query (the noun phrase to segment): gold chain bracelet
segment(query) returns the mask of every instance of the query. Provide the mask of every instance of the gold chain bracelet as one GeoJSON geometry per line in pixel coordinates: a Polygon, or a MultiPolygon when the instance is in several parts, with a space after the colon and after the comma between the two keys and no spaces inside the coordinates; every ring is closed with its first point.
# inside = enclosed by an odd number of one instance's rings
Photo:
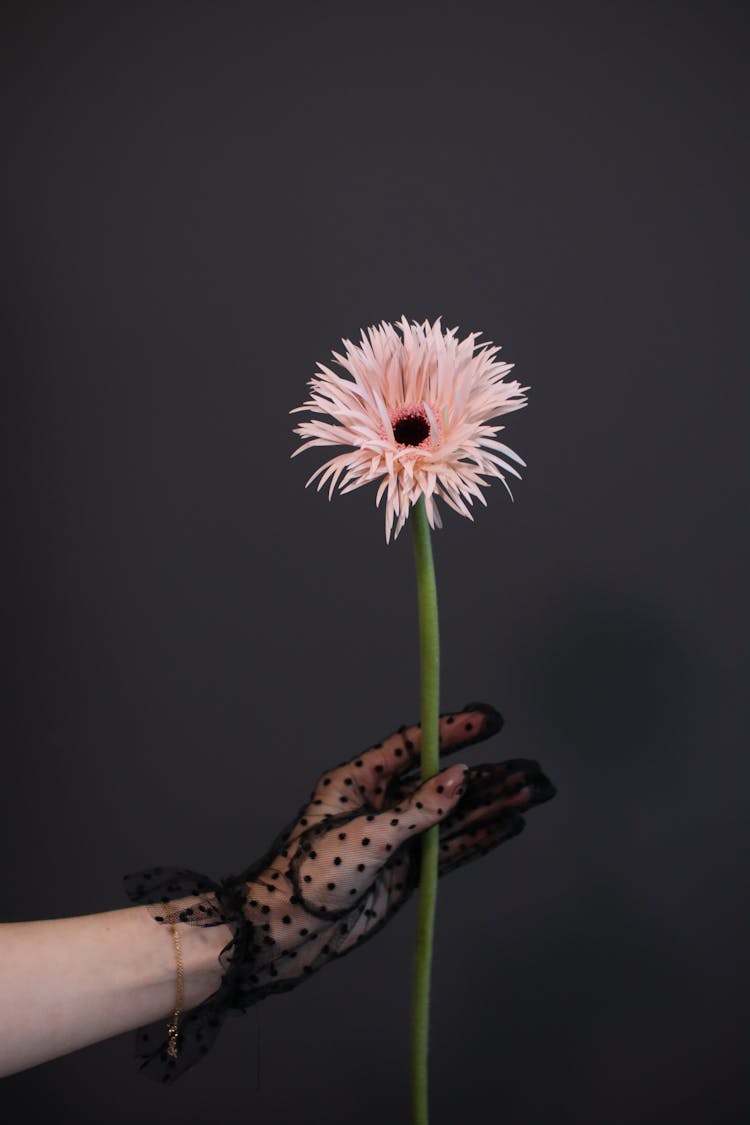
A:
{"type": "Polygon", "coordinates": [[[179,1022],[183,1007],[184,968],[180,941],[175,922],[175,913],[170,911],[165,914],[170,927],[174,946],[177,970],[175,994],[175,1007],[173,1015],[167,1026],[167,1033],[168,1039],[167,1052],[170,1058],[175,1059],[178,1054],[178,1040],[179,1022]]]}

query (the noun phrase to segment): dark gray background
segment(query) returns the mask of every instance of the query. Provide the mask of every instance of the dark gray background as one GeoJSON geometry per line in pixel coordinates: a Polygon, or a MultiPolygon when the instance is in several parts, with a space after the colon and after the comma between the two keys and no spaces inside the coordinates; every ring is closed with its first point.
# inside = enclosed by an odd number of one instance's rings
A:
{"type": "MultiPolygon", "coordinates": [[[[19,4],[3,9],[2,66],[6,123],[2,252],[11,490],[5,524],[10,566],[3,585],[8,726],[2,790],[3,916],[23,920],[124,906],[122,872],[171,861],[220,875],[257,857],[325,768],[418,714],[416,626],[409,533],[387,549],[372,489],[328,502],[302,486],[320,457],[293,460],[290,409],[301,402],[315,363],[363,325],[405,314],[484,331],[532,388],[528,409],[508,419],[507,440],[529,463],[513,505],[496,485],[475,525],[450,514],[435,546],[441,599],[445,707],[484,697],[506,714],[505,732],[467,760],[536,755],[560,790],[555,802],[532,814],[525,836],[441,885],[433,1004],[433,1125],[464,1120],[536,1125],[737,1122],[747,1115],[746,879],[747,747],[741,735],[745,680],[744,517],[741,295],[745,30],[742,4],[567,4],[277,6],[160,3],[140,6],[19,4]]],[[[212,1057],[169,1092],[136,1074],[128,1035],[5,1081],[0,1106],[46,1122],[374,1122],[406,1122],[413,901],[376,942],[229,1026],[212,1057]]]]}

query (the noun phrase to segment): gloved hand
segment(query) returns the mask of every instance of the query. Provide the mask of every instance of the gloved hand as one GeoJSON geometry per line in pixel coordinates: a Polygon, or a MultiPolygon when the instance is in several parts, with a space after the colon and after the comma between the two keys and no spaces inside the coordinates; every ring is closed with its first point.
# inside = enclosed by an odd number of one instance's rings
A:
{"type": "MultiPolygon", "coordinates": [[[[126,889],[133,903],[150,903],[156,922],[167,922],[164,903],[171,902],[177,921],[200,925],[231,924],[235,936],[220,956],[225,973],[217,993],[184,1015],[180,1027],[179,1057],[169,1058],[163,1024],[139,1031],[137,1051],[144,1070],[162,1082],[171,1082],[208,1052],[228,1010],[244,1010],[270,993],[288,990],[331,960],[344,955],[374,935],[405,902],[419,881],[420,832],[440,824],[439,871],[441,876],[519,833],[524,827],[523,811],[551,798],[556,791],[534,762],[521,759],[476,766],[453,765],[423,784],[419,779],[420,726],[400,729],[359,756],[323,774],[297,817],[259,861],[238,875],[216,884],[191,870],[158,868],[126,876],[126,889]]],[[[440,752],[451,753],[486,739],[502,727],[501,715],[487,704],[469,704],[460,712],[440,716],[440,752]]]]}

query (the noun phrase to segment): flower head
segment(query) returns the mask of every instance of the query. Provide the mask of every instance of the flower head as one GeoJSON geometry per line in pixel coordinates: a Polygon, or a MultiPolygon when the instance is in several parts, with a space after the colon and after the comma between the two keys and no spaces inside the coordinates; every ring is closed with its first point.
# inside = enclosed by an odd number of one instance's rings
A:
{"type": "Polygon", "coordinates": [[[422,496],[431,528],[442,526],[436,502],[438,498],[469,519],[473,497],[487,505],[481,489],[488,487],[487,477],[501,479],[510,493],[504,473],[520,476],[509,460],[523,466],[523,460],[495,437],[504,427],[491,421],[526,405],[525,386],[504,380],[513,365],[498,361],[499,346],[477,343],[479,332],[458,340],[456,328],[443,331],[440,321],[409,324],[404,316],[396,326],[385,322],[362,331],[359,345],[344,339],[345,355],[334,353],[333,359],[350,377],[341,376],[322,364],[310,383],[312,397],[294,412],[305,411],[331,419],[304,421],[293,431],[305,440],[292,456],[315,446],[347,446],[346,451],[329,459],[311,475],[308,485],[318,478],[318,490],[329,481],[329,500],[337,484],[343,494],[370,482],[380,481],[376,496],[378,506],[385,495],[385,540],[400,533],[412,507],[422,496]]]}

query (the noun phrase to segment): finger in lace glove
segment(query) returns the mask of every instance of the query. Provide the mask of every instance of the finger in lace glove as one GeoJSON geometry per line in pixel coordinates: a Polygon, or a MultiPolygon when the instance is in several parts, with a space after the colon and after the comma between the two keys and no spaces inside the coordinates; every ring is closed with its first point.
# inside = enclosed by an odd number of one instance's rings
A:
{"type": "MultiPolygon", "coordinates": [[[[180,1049],[177,1059],[169,1058],[163,1023],[137,1032],[137,1054],[144,1072],[169,1084],[208,1052],[228,1011],[243,1011],[269,994],[290,989],[330,961],[344,955],[377,933],[406,901],[419,880],[420,832],[440,824],[439,871],[441,876],[519,833],[524,826],[523,812],[553,797],[556,791],[535,762],[521,759],[476,766],[453,765],[422,784],[418,773],[422,731],[417,725],[400,729],[359,756],[323,774],[308,801],[260,860],[238,875],[217,883],[190,870],[160,867],[126,876],[126,890],[133,903],[149,904],[156,922],[167,922],[165,903],[175,903],[178,921],[196,925],[230,924],[235,935],[220,957],[224,973],[220,987],[212,997],[184,1015],[180,1027],[180,1049]]],[[[486,704],[470,704],[458,712],[440,716],[440,753],[452,753],[488,738],[503,726],[499,713],[486,704]]]]}

